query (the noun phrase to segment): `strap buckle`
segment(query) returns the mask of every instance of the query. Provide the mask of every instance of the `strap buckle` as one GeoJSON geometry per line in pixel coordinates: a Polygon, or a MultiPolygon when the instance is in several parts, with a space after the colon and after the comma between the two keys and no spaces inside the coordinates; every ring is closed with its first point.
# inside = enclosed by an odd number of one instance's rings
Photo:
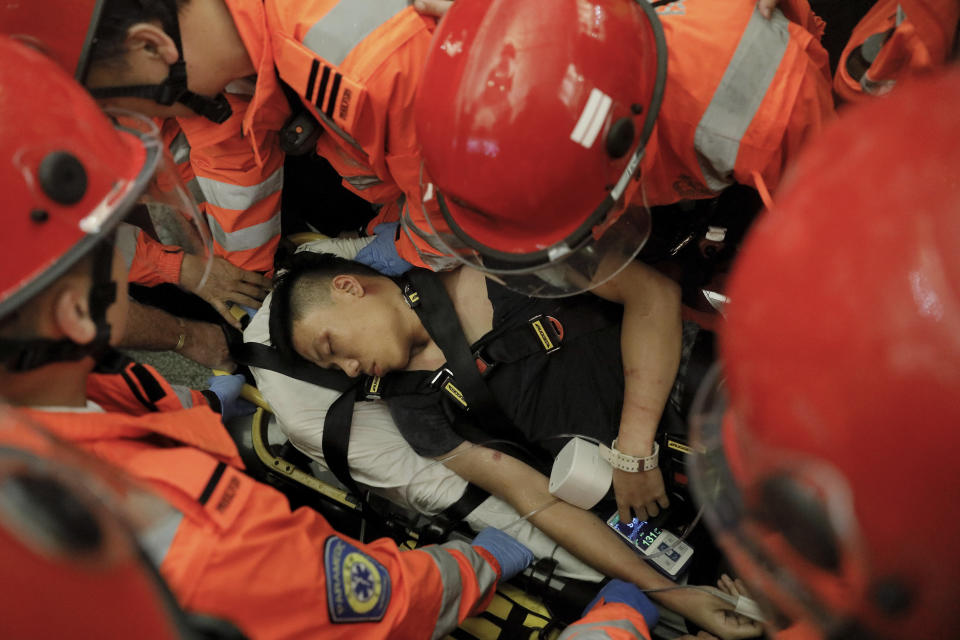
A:
{"type": "Polygon", "coordinates": [[[382,379],[378,376],[365,376],[364,380],[363,389],[364,396],[366,400],[378,400],[381,399],[380,390],[382,379]]]}
{"type": "Polygon", "coordinates": [[[563,328],[561,323],[555,318],[543,314],[539,314],[528,320],[529,325],[546,353],[548,354],[556,351],[560,348],[563,337],[563,328]]]}
{"type": "Polygon", "coordinates": [[[405,282],[402,291],[404,300],[411,309],[413,309],[420,305],[420,295],[410,282],[405,282]]]}
{"type": "Polygon", "coordinates": [[[485,355],[485,350],[481,348],[473,353],[477,368],[481,376],[486,376],[492,369],[496,365],[496,361],[490,360],[488,355],[485,355]]]}
{"type": "Polygon", "coordinates": [[[434,388],[438,388],[445,393],[459,405],[464,410],[469,410],[469,405],[462,392],[454,383],[454,376],[452,371],[445,367],[437,371],[430,383],[434,388]]]}

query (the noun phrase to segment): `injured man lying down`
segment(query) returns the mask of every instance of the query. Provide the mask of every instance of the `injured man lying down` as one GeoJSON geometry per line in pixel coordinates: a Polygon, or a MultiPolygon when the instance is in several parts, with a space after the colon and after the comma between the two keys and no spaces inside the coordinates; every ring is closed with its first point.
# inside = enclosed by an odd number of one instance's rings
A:
{"type": "MultiPolygon", "coordinates": [[[[682,321],[679,286],[646,265],[635,261],[590,294],[560,299],[529,298],[509,290],[469,268],[439,273],[417,270],[399,279],[386,277],[361,264],[326,254],[299,252],[277,281],[270,307],[270,339],[280,353],[348,374],[381,378],[386,403],[400,433],[420,456],[440,460],[445,467],[508,503],[520,514],[534,512],[529,521],[576,557],[603,574],[653,589],[673,586],[619,539],[595,513],[552,498],[547,486],[551,462],[574,434],[605,445],[632,471],[613,469],[612,499],[604,516],[618,510],[622,520],[653,517],[670,505],[654,442],[661,421],[680,420],[683,402],[694,390],[685,375],[690,355],[710,334],[682,321]],[[454,375],[452,351],[467,355],[496,407],[469,405],[480,397],[458,391],[468,386],[464,376],[454,375]]],[[[703,591],[685,589],[650,594],[662,604],[721,637],[749,637],[760,633],[756,624],[731,614],[731,606],[703,591]]]]}

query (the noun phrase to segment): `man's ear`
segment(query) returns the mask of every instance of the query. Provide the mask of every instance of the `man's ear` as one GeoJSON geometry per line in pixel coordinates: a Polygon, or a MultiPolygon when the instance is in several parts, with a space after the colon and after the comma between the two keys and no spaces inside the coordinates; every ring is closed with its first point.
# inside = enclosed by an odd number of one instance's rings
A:
{"type": "Polygon", "coordinates": [[[53,302],[53,317],[58,333],[77,344],[86,344],[93,340],[96,334],[96,325],[90,315],[89,300],[89,290],[78,283],[69,283],[55,294],[53,302]]]}
{"type": "Polygon", "coordinates": [[[334,294],[356,297],[363,297],[366,292],[364,287],[360,281],[353,275],[347,274],[340,274],[332,278],[331,282],[331,286],[334,294]]]}
{"type": "Polygon", "coordinates": [[[141,51],[147,54],[158,58],[168,65],[175,63],[179,58],[177,47],[172,39],[159,24],[148,22],[135,23],[128,29],[125,43],[128,51],[135,52],[141,51]]]}

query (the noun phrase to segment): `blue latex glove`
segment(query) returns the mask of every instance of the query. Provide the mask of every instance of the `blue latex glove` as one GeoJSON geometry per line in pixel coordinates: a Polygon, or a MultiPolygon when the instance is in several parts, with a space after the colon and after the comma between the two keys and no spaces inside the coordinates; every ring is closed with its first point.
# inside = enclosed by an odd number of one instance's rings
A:
{"type": "Polygon", "coordinates": [[[396,234],[399,222],[378,224],[374,229],[375,236],[373,240],[357,253],[355,260],[368,266],[387,276],[399,276],[411,269],[412,265],[398,255],[395,243],[396,234]]]}
{"type": "Polygon", "coordinates": [[[212,376],[208,380],[209,390],[215,394],[220,402],[223,423],[235,417],[248,415],[256,411],[256,406],[240,397],[245,380],[243,375],[235,374],[234,375],[212,376]]]}
{"type": "Polygon", "coordinates": [[[659,617],[659,611],[649,598],[635,585],[617,579],[613,579],[603,587],[595,598],[584,610],[584,615],[591,611],[602,600],[606,603],[616,602],[625,604],[635,609],[645,620],[650,630],[657,624],[659,617]]]}
{"type": "Polygon", "coordinates": [[[474,539],[471,544],[485,549],[492,554],[501,566],[501,581],[505,581],[514,577],[530,565],[533,560],[533,555],[530,550],[511,536],[496,528],[489,527],[482,530],[474,539]]]}
{"type": "Polygon", "coordinates": [[[250,319],[254,317],[258,311],[258,309],[235,303],[234,304],[245,312],[246,312],[250,319]]]}

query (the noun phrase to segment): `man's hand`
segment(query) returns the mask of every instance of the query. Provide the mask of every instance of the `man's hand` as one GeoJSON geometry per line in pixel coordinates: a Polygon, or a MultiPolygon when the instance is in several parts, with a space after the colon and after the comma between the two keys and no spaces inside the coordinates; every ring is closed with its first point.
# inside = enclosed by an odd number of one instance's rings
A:
{"type": "Polygon", "coordinates": [[[422,14],[433,16],[440,18],[444,16],[448,9],[453,4],[453,0],[415,0],[414,5],[415,9],[422,14]]]}
{"type": "Polygon", "coordinates": [[[633,519],[630,513],[631,507],[639,520],[645,520],[657,516],[661,509],[669,507],[669,500],[666,496],[662,474],[658,467],[649,471],[629,472],[615,469],[613,473],[613,486],[621,522],[629,522],[633,519]]]}
{"type": "Polygon", "coordinates": [[[233,265],[221,257],[214,257],[209,274],[202,288],[198,288],[206,263],[204,259],[188,254],[184,258],[181,270],[181,286],[205,300],[232,326],[240,330],[240,322],[229,311],[229,302],[259,310],[262,301],[272,286],[271,280],[255,272],[247,271],[233,265]]]}
{"type": "Polygon", "coordinates": [[[231,372],[237,367],[231,358],[224,333],[219,325],[209,323],[193,321],[187,321],[184,325],[184,333],[185,337],[184,346],[178,351],[181,355],[209,368],[231,372]]]}
{"type": "Polygon", "coordinates": [[[767,19],[771,18],[773,9],[777,7],[779,0],[758,0],[758,8],[762,16],[767,19]]]}
{"type": "Polygon", "coordinates": [[[734,606],[699,589],[683,589],[669,594],[669,599],[663,598],[665,604],[711,634],[724,640],[759,637],[764,630],[761,624],[734,613],[734,606]]]}

